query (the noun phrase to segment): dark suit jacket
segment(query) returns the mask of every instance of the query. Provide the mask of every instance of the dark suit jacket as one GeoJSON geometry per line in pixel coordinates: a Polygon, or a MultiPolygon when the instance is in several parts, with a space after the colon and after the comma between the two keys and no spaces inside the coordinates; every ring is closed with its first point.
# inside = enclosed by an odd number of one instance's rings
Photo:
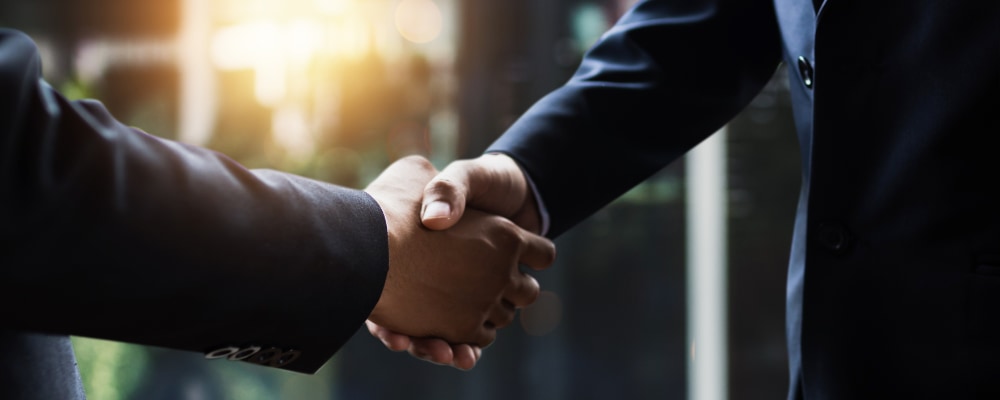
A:
{"type": "MultiPolygon", "coordinates": [[[[96,101],[68,101],[41,80],[38,53],[31,40],[16,31],[0,30],[0,357],[0,397],[58,399],[82,395],[65,335],[80,335],[201,352],[225,349],[249,349],[233,357],[311,374],[315,371],[360,327],[379,297],[388,266],[386,225],[380,208],[368,194],[273,171],[250,171],[222,155],[196,147],[163,140],[120,124],[96,101]]],[[[234,355],[223,350],[214,355],[234,355]]]]}
{"type": "Polygon", "coordinates": [[[791,73],[789,82],[803,161],[803,180],[788,278],[787,313],[792,399],[1000,398],[1000,200],[998,154],[1000,144],[1000,2],[972,0],[827,0],[818,13],[811,0],[655,0],[640,2],[590,49],[570,82],[539,101],[489,149],[513,155],[532,178],[551,216],[551,237],[561,233],[676,158],[728,121],[753,98],[783,59],[791,73]]]}

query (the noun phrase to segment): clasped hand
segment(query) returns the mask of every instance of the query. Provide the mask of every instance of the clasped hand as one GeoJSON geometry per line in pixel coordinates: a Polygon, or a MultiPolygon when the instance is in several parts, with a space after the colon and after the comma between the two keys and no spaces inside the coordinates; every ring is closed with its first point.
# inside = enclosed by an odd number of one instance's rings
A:
{"type": "Polygon", "coordinates": [[[519,264],[537,270],[546,268],[554,262],[555,250],[552,242],[522,227],[538,229],[538,215],[532,196],[517,165],[506,156],[488,155],[476,160],[454,162],[440,174],[422,157],[408,157],[395,162],[365,189],[381,206],[386,217],[389,239],[389,268],[383,292],[367,323],[370,332],[394,351],[408,350],[413,356],[467,370],[473,367],[481,355],[481,348],[494,342],[496,330],[512,323],[516,309],[532,304],[540,292],[537,281],[520,270],[519,264]]]}

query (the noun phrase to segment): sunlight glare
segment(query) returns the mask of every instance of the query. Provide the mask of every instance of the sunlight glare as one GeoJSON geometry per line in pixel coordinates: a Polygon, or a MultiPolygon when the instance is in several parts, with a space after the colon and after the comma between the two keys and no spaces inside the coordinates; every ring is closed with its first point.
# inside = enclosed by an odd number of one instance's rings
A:
{"type": "Polygon", "coordinates": [[[330,42],[335,44],[337,53],[347,58],[356,60],[361,58],[370,51],[371,35],[371,30],[367,21],[360,19],[346,19],[337,29],[331,32],[330,42]]]}
{"type": "Polygon", "coordinates": [[[287,28],[287,40],[284,42],[288,43],[287,54],[292,62],[300,64],[308,64],[312,59],[322,48],[324,35],[324,29],[320,24],[309,20],[301,19],[292,22],[287,28]]]}
{"type": "Polygon", "coordinates": [[[260,59],[254,69],[255,74],[254,81],[254,94],[259,103],[266,106],[274,106],[281,102],[285,98],[287,90],[286,73],[286,62],[277,56],[260,59]]]}
{"type": "Polygon", "coordinates": [[[345,1],[341,0],[315,0],[315,5],[318,10],[322,13],[326,15],[338,15],[347,12],[348,5],[345,1]]]}
{"type": "Polygon", "coordinates": [[[257,21],[220,28],[212,37],[211,52],[212,62],[219,68],[223,70],[233,70],[254,68],[258,65],[261,59],[279,57],[282,50],[281,45],[281,31],[275,23],[257,21]]]}
{"type": "Polygon", "coordinates": [[[395,11],[395,21],[397,29],[404,38],[415,43],[426,43],[435,39],[440,35],[443,25],[443,20],[441,12],[437,5],[432,0],[402,0],[398,5],[395,11]]]}
{"type": "MultiPolygon", "coordinates": [[[[395,7],[389,2],[372,2],[365,0],[218,0],[222,5],[214,32],[209,33],[207,60],[220,71],[253,71],[253,95],[259,104],[273,111],[272,128],[276,143],[295,154],[304,154],[311,150],[312,140],[309,133],[324,120],[310,112],[309,99],[319,95],[314,87],[330,85],[338,66],[361,60],[379,50],[375,46],[380,28],[392,29],[388,17],[395,7]]],[[[404,0],[396,10],[399,29],[412,42],[428,41],[439,35],[441,28],[441,14],[434,2],[404,0]]]]}
{"type": "Polygon", "coordinates": [[[301,107],[295,106],[284,106],[277,108],[274,112],[272,122],[272,130],[275,141],[295,157],[303,157],[314,152],[315,143],[310,133],[309,119],[306,112],[301,107]]]}

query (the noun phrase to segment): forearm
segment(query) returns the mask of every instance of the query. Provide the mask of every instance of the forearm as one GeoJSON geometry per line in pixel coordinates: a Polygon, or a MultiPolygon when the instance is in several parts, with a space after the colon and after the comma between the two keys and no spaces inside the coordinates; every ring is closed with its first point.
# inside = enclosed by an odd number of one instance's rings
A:
{"type": "Polygon", "coordinates": [[[2,85],[0,116],[0,281],[4,287],[0,299],[5,308],[3,328],[77,334],[198,351],[226,345],[275,347],[302,350],[302,357],[288,368],[309,372],[319,367],[362,323],[379,297],[388,265],[385,220],[377,204],[367,194],[273,171],[250,171],[218,153],[157,138],[119,124],[96,102],[69,102],[39,80],[37,66],[23,60],[35,56],[23,37],[0,34],[2,85]]]}
{"type": "Polygon", "coordinates": [[[677,2],[652,0],[641,2],[618,22],[587,54],[573,78],[564,86],[542,99],[524,114],[489,150],[508,154],[520,164],[535,184],[552,218],[551,236],[556,236],[676,159],[735,116],[769,80],[779,61],[779,41],[771,3],[765,0],[738,0],[677,2]]]}

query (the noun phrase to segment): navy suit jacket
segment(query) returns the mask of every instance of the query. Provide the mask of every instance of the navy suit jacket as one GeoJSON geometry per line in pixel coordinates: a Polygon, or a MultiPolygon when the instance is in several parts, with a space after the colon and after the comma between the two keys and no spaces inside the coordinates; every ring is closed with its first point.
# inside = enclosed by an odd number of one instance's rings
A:
{"type": "Polygon", "coordinates": [[[556,236],[678,157],[727,122],[755,96],[782,60],[787,66],[804,169],[788,277],[787,326],[791,379],[790,398],[831,399],[1000,398],[1000,175],[997,156],[1000,143],[1000,2],[975,0],[828,0],[817,10],[811,0],[652,0],[640,2],[596,43],[570,81],[535,104],[489,150],[513,155],[534,182],[551,218],[551,236],[556,236]]]}
{"type": "MultiPolygon", "coordinates": [[[[230,348],[247,350],[233,357],[306,373],[315,372],[359,328],[379,298],[388,266],[387,227],[380,207],[368,194],[274,171],[248,170],[218,153],[161,139],[120,124],[96,101],[68,101],[41,80],[38,52],[32,41],[18,32],[0,29],[0,327],[0,397],[50,399],[83,398],[66,334],[80,335],[201,352],[230,348]]],[[[224,349],[214,355],[234,355],[224,349]]]]}

